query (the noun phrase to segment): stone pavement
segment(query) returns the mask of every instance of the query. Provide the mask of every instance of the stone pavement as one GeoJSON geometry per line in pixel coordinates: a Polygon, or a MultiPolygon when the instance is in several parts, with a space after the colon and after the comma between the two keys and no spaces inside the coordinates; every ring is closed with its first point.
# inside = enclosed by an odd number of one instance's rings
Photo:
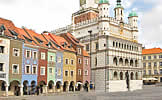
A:
{"type": "Polygon", "coordinates": [[[15,97],[16,96],[12,97],[0,97],[0,100],[162,100],[162,87],[160,86],[144,86],[144,88],[145,89],[131,92],[126,92],[110,93],[102,93],[88,92],[90,93],[84,92],[79,92],[71,93],[73,92],[68,93],[54,94],[43,95],[37,96],[31,96],[15,97]]]}

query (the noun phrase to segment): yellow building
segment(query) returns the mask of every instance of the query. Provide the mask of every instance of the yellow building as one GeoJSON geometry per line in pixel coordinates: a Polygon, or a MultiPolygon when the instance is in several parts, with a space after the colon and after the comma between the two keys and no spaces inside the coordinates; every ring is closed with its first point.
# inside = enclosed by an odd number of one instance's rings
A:
{"type": "Polygon", "coordinates": [[[67,42],[63,37],[57,36],[53,34],[51,34],[51,36],[61,48],[63,51],[63,82],[62,84],[63,88],[62,88],[64,92],[67,91],[75,91],[76,77],[76,52],[73,48],[71,43],[67,42]]]}
{"type": "Polygon", "coordinates": [[[143,79],[145,84],[151,84],[159,82],[162,82],[162,49],[160,48],[154,48],[150,49],[143,49],[142,51],[143,61],[142,59],[143,65],[143,70],[144,68],[143,75],[143,79]]]}

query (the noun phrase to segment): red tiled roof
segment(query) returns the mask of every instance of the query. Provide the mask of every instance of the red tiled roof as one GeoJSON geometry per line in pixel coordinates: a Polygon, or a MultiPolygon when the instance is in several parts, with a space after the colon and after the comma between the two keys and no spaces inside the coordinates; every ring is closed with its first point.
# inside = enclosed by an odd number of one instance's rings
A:
{"type": "Polygon", "coordinates": [[[0,18],[0,26],[3,25],[4,25],[6,29],[4,33],[6,36],[13,37],[11,33],[10,33],[8,29],[9,29],[16,32],[17,33],[18,33],[17,29],[12,21],[6,19],[0,18]]]}
{"type": "Polygon", "coordinates": [[[37,45],[33,42],[35,41],[29,42],[24,38],[27,37],[27,38],[32,40],[30,36],[29,38],[29,35],[23,30],[25,29],[17,28],[19,36],[18,34],[18,36],[25,41],[25,43],[33,45],[37,45]]]}
{"type": "Polygon", "coordinates": [[[142,52],[143,56],[145,54],[155,54],[162,53],[162,49],[160,48],[152,48],[150,49],[143,49],[142,52]]]}
{"type": "Polygon", "coordinates": [[[84,46],[80,43],[77,43],[80,41],[76,39],[72,34],[68,33],[66,33],[66,34],[71,41],[75,44],[80,46],[84,46]]]}
{"type": "Polygon", "coordinates": [[[70,42],[69,44],[63,37],[57,36],[53,34],[49,33],[49,37],[50,35],[51,37],[62,49],[74,52],[76,52],[73,47],[69,48],[68,46],[70,46],[70,42]],[[67,44],[68,45],[64,47],[62,46],[65,42],[67,44]]]}
{"type": "Polygon", "coordinates": [[[39,46],[48,47],[46,44],[48,44],[48,42],[44,40],[42,35],[35,32],[33,30],[27,29],[25,28],[25,29],[28,33],[33,41],[34,40],[36,44],[39,46]],[[42,44],[37,41],[37,38],[44,42],[42,44]],[[43,40],[42,40],[43,39],[43,40]]]}

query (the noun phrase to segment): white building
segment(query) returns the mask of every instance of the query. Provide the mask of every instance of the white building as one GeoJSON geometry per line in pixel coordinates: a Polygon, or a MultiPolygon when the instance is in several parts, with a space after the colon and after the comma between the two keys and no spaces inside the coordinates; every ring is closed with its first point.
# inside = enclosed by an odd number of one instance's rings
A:
{"type": "Polygon", "coordinates": [[[142,45],[138,41],[138,18],[137,13],[133,11],[129,14],[128,19],[128,23],[124,22],[124,9],[121,4],[121,0],[117,0],[117,4],[114,9],[115,17],[110,17],[109,12],[110,8],[110,4],[108,0],[80,0],[80,10],[77,12],[72,14],[72,24],[66,27],[55,30],[53,33],[58,35],[62,33],[69,32],[71,33],[85,45],[85,49],[88,51],[91,56],[91,67],[92,75],[91,79],[95,84],[95,88],[96,92],[107,92],[126,91],[130,90],[131,91],[139,89],[142,89],[142,62],[141,64],[142,56],[142,45]],[[129,80],[128,78],[129,75],[129,80]]]}
{"type": "Polygon", "coordinates": [[[9,74],[8,76],[9,72],[9,57],[10,49],[9,51],[10,47],[9,49],[10,45],[10,40],[8,38],[2,37],[4,31],[1,29],[0,36],[0,88],[1,86],[0,92],[0,96],[7,96],[8,94],[9,79],[9,74]]]}

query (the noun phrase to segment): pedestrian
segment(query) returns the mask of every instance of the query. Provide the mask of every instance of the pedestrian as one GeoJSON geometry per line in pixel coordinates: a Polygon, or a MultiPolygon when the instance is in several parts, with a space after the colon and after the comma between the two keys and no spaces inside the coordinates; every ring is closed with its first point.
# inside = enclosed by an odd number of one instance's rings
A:
{"type": "Polygon", "coordinates": [[[38,96],[39,94],[39,86],[37,86],[37,90],[36,91],[38,96]]]}

